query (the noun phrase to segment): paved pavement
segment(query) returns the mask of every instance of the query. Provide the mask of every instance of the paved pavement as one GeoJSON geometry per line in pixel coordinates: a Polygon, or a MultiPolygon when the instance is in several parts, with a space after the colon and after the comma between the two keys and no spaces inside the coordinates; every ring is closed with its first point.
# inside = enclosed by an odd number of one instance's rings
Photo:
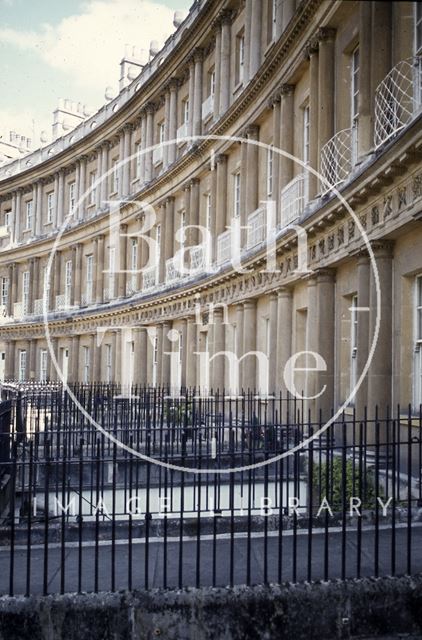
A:
{"type": "MultiPolygon", "coordinates": [[[[144,541],[132,541],[132,588],[155,587],[164,587],[164,576],[168,587],[177,587],[179,582],[184,586],[195,586],[197,582],[197,542],[193,539],[184,539],[182,544],[173,538],[167,541],[166,549],[162,540],[152,539],[147,546],[144,541]],[[148,560],[146,576],[146,556],[148,560]]],[[[248,540],[238,533],[233,541],[228,535],[217,538],[215,545],[211,536],[206,536],[200,543],[199,586],[227,586],[230,582],[230,556],[233,548],[233,584],[245,584],[247,574],[248,540]],[[213,577],[213,555],[215,555],[215,581],[213,577]]],[[[267,582],[278,582],[280,556],[282,581],[289,581],[294,579],[294,538],[290,532],[282,532],[281,555],[278,536],[268,535],[266,548],[263,534],[254,534],[250,542],[250,580],[252,584],[262,583],[265,578],[265,564],[267,568],[267,582]]],[[[69,545],[63,550],[57,545],[50,544],[48,554],[48,592],[60,592],[61,577],[64,576],[64,591],[70,592],[78,590],[78,549],[76,545],[69,545]]],[[[89,542],[82,549],[81,568],[81,586],[83,591],[93,591],[95,586],[95,568],[97,564],[99,591],[112,589],[112,546],[107,542],[102,542],[98,549],[97,562],[95,548],[89,542]]],[[[30,566],[30,594],[41,594],[43,589],[44,561],[44,551],[41,545],[32,547],[30,558],[25,547],[15,549],[14,570],[14,594],[23,594],[26,590],[27,566],[30,566]]],[[[329,533],[328,578],[341,578],[342,558],[344,557],[346,577],[356,577],[358,552],[356,530],[347,532],[343,557],[341,530],[329,533]]],[[[118,590],[128,588],[129,560],[129,549],[127,541],[119,541],[114,550],[115,579],[114,588],[118,590]]],[[[375,543],[374,530],[362,530],[361,576],[374,576],[375,543]]],[[[391,529],[381,529],[379,533],[379,575],[392,575],[392,544],[391,529]]],[[[324,552],[326,539],[323,532],[314,532],[312,536],[312,566],[311,579],[324,579],[324,552]]],[[[309,549],[307,532],[301,532],[296,538],[296,580],[307,580],[307,563],[309,549]]],[[[407,549],[405,528],[396,528],[396,563],[395,572],[398,576],[406,572],[407,549]]],[[[412,572],[422,571],[422,527],[417,526],[412,529],[412,572]]],[[[0,593],[9,593],[9,580],[10,555],[6,549],[0,547],[0,593]]]]}

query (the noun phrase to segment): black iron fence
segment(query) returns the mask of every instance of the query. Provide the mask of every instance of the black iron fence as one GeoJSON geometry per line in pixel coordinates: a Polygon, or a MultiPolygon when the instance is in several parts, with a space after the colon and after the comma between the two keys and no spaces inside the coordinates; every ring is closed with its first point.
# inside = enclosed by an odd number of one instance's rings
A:
{"type": "Polygon", "coordinates": [[[350,410],[326,428],[322,421],[312,421],[301,403],[282,397],[261,398],[250,392],[235,398],[220,394],[205,399],[188,390],[176,398],[166,389],[134,388],[129,398],[115,385],[72,385],[73,398],[58,385],[23,385],[0,406],[0,450],[1,460],[0,593],[21,594],[137,588],[248,584],[408,573],[422,570],[421,415],[398,407],[386,417],[358,420],[350,410]]]}

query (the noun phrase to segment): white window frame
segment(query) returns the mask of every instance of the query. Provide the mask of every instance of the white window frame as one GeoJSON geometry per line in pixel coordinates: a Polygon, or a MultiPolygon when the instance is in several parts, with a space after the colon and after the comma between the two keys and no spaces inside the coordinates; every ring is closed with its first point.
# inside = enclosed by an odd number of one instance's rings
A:
{"type": "Polygon", "coordinates": [[[161,224],[157,224],[156,227],[156,248],[157,252],[156,259],[156,266],[155,264],[156,272],[156,283],[158,283],[159,279],[160,260],[161,256],[161,224]]]}
{"type": "Polygon", "coordinates": [[[187,98],[182,101],[182,124],[188,124],[189,122],[190,107],[189,102],[189,98],[187,98]]]}
{"type": "Polygon", "coordinates": [[[108,282],[110,299],[114,298],[115,294],[115,289],[116,275],[115,271],[116,255],[116,251],[114,246],[109,247],[109,273],[108,282]]]}
{"type": "Polygon", "coordinates": [[[90,349],[88,346],[84,346],[83,349],[84,356],[83,361],[83,379],[84,383],[89,383],[90,381],[90,370],[91,362],[90,353],[90,349]]]}
{"type": "Polygon", "coordinates": [[[207,230],[211,233],[212,227],[212,201],[211,194],[206,192],[205,196],[206,200],[205,213],[205,221],[207,230]]]}
{"type": "Polygon", "coordinates": [[[243,33],[237,37],[238,55],[238,80],[239,84],[244,82],[244,73],[245,51],[245,37],[243,33]]]}
{"type": "Polygon", "coordinates": [[[416,55],[422,52],[422,7],[420,2],[415,2],[414,5],[414,51],[416,55]],[[420,29],[420,40],[418,43],[418,29],[420,29]]]}
{"type": "Polygon", "coordinates": [[[76,182],[74,181],[70,183],[69,184],[69,214],[73,214],[75,209],[76,199],[75,195],[76,189],[76,182]]]}
{"type": "Polygon", "coordinates": [[[209,95],[213,97],[214,97],[215,93],[216,79],[215,69],[212,69],[209,73],[209,95]]]}
{"type": "Polygon", "coordinates": [[[139,179],[141,178],[141,171],[142,151],[142,146],[140,141],[137,145],[136,152],[136,178],[139,179]]]}
{"type": "Polygon", "coordinates": [[[152,361],[152,383],[154,387],[157,385],[157,381],[158,359],[158,337],[156,334],[153,338],[152,361]]]}
{"type": "Polygon", "coordinates": [[[274,155],[273,146],[271,145],[267,150],[267,177],[266,175],[267,181],[267,197],[270,198],[273,192],[273,159],[274,155]]]}
{"type": "Polygon", "coordinates": [[[358,343],[358,295],[353,295],[350,306],[350,316],[351,320],[350,329],[350,370],[349,368],[350,375],[349,394],[353,393],[357,383],[358,375],[357,365],[358,343]]]}
{"type": "Polygon", "coordinates": [[[7,277],[2,277],[1,280],[1,302],[2,306],[7,307],[8,302],[9,290],[9,278],[7,277]]]}
{"type": "Polygon", "coordinates": [[[112,174],[111,172],[112,179],[111,192],[114,193],[118,193],[119,191],[119,163],[118,159],[114,159],[112,163],[112,174]]]}
{"type": "Polygon", "coordinates": [[[12,230],[11,229],[11,217],[12,213],[11,210],[7,210],[9,211],[5,211],[4,218],[4,223],[8,231],[12,230]]]}
{"type": "Polygon", "coordinates": [[[241,177],[240,170],[234,174],[233,181],[233,214],[235,218],[240,217],[240,211],[241,189],[241,177]]]}
{"type": "Polygon", "coordinates": [[[93,255],[91,254],[86,256],[86,294],[87,302],[90,303],[93,301],[93,286],[94,274],[93,255]]]}
{"type": "Polygon", "coordinates": [[[106,382],[111,383],[112,381],[112,377],[113,373],[112,368],[113,363],[112,362],[112,345],[110,344],[106,344],[105,347],[105,351],[106,377],[106,382]]]}
{"type": "Polygon", "coordinates": [[[138,257],[138,243],[137,238],[132,238],[131,241],[131,286],[132,290],[135,291],[137,287],[137,275],[138,263],[137,265],[138,257]]]}
{"type": "Polygon", "coordinates": [[[40,380],[41,382],[45,382],[47,381],[48,373],[48,353],[46,349],[41,349],[40,352],[40,365],[39,374],[40,380]]]}
{"type": "Polygon", "coordinates": [[[65,274],[64,293],[64,297],[65,307],[69,307],[71,303],[72,283],[73,271],[73,267],[72,260],[70,259],[65,262],[65,274]]]}
{"type": "Polygon", "coordinates": [[[33,218],[33,201],[32,199],[26,202],[26,229],[24,230],[32,230],[33,218]]]}
{"type": "Polygon", "coordinates": [[[97,194],[97,186],[94,186],[97,178],[97,174],[96,171],[91,171],[90,174],[90,190],[89,201],[90,205],[92,205],[96,204],[97,194]]]}
{"type": "Polygon", "coordinates": [[[53,222],[55,206],[55,195],[54,191],[47,193],[47,217],[46,221],[48,225],[49,224],[53,222]]]}
{"type": "Polygon", "coordinates": [[[26,380],[26,374],[27,358],[27,354],[26,350],[20,350],[19,353],[19,363],[18,376],[19,382],[22,382],[26,380]]]}
{"type": "Polygon", "coordinates": [[[350,98],[351,108],[351,120],[352,140],[351,142],[352,162],[353,166],[357,161],[358,149],[358,139],[359,99],[360,55],[359,46],[356,46],[351,55],[351,84],[350,82],[351,90],[350,98]]]}
{"type": "Polygon", "coordinates": [[[303,140],[302,159],[305,164],[309,164],[310,158],[309,150],[310,138],[310,112],[309,105],[303,106],[303,140]]]}
{"type": "Polygon", "coordinates": [[[29,311],[29,290],[30,272],[27,270],[22,273],[22,302],[23,314],[24,316],[28,315],[29,311]]]}

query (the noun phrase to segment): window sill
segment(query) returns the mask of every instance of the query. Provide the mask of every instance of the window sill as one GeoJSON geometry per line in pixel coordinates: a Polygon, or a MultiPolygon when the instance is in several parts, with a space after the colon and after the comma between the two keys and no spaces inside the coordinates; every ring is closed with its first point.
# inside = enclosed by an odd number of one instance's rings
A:
{"type": "Polygon", "coordinates": [[[233,90],[233,96],[234,96],[239,93],[240,93],[240,91],[244,86],[244,81],[241,81],[237,83],[233,90]]]}

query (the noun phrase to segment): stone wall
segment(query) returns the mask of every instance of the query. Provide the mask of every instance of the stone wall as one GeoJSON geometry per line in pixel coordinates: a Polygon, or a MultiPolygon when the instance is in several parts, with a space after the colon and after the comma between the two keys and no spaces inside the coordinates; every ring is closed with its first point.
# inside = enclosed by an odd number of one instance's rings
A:
{"type": "Polygon", "coordinates": [[[419,633],[422,629],[422,576],[398,578],[366,579],[351,581],[249,588],[184,590],[54,596],[39,598],[0,598],[0,640],[9,640],[141,640],[159,638],[170,640],[272,640],[346,639],[354,637],[419,633]]]}

